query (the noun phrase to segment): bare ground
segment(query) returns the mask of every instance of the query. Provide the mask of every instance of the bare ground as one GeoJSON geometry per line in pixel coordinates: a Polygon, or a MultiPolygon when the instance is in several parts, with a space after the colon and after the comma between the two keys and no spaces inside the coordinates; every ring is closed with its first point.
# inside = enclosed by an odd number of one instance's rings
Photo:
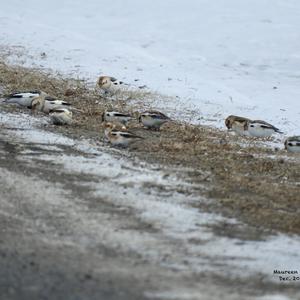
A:
{"type": "MultiPolygon", "coordinates": [[[[140,219],[131,207],[97,196],[89,183],[101,184],[112,191],[120,192],[119,183],[113,184],[109,178],[86,172],[78,173],[63,169],[55,162],[63,154],[68,156],[89,157],[87,153],[60,144],[61,152],[56,153],[37,144],[15,140],[14,129],[3,126],[1,142],[1,228],[0,259],[3,275],[0,280],[2,299],[144,299],[214,299],[222,297],[226,299],[251,299],[268,294],[283,293],[290,296],[297,294],[297,286],[269,283],[262,274],[250,275],[245,278],[231,278],[230,273],[203,272],[195,271],[189,261],[190,253],[180,240],[165,235],[160,225],[140,219]],[[50,162],[41,158],[45,155],[56,155],[50,162]],[[153,258],[152,253],[151,249],[156,249],[157,257],[153,258]],[[125,240],[125,236],[132,237],[132,241],[125,240]],[[141,235],[146,239],[139,241],[141,235]]],[[[117,151],[104,144],[104,149],[119,159],[144,162],[164,172],[164,179],[176,173],[178,185],[171,193],[185,197],[204,197],[210,201],[193,201],[190,205],[203,211],[220,213],[225,216],[234,217],[249,225],[242,227],[223,222],[206,225],[218,235],[247,240],[262,240],[268,235],[277,233],[300,234],[299,217],[299,157],[262,146],[258,143],[246,140],[212,128],[173,122],[164,126],[160,132],[145,131],[136,123],[131,123],[131,130],[146,138],[143,142],[132,145],[128,152],[117,151]],[[188,188],[180,182],[191,183],[188,188]]],[[[54,77],[40,71],[8,66],[2,63],[0,67],[0,83],[7,92],[17,90],[39,88],[55,96],[63,97],[85,112],[77,117],[73,127],[42,126],[43,130],[62,134],[75,140],[88,139],[91,143],[102,145],[103,129],[99,119],[105,108],[116,107],[135,113],[151,105],[151,95],[144,93],[121,95],[121,101],[112,102],[100,98],[97,90],[87,88],[84,81],[54,77]]],[[[143,197],[154,190],[157,198],[164,201],[167,187],[150,181],[143,188],[143,197]]],[[[122,193],[129,188],[127,201],[131,197],[130,184],[122,186],[122,193]]],[[[187,246],[201,243],[201,239],[191,239],[187,246]]],[[[18,113],[18,109],[5,107],[2,111],[18,113]]]]}

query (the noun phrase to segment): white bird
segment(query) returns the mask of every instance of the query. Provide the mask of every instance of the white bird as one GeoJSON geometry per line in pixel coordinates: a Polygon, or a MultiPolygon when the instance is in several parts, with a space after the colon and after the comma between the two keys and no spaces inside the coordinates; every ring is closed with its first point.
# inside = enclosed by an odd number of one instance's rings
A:
{"type": "Polygon", "coordinates": [[[75,110],[77,109],[71,107],[71,104],[65,101],[57,99],[47,96],[39,96],[32,99],[31,106],[33,111],[38,111],[43,112],[47,114],[52,110],[60,108],[67,108],[75,110]]]}
{"type": "Polygon", "coordinates": [[[50,109],[49,115],[53,124],[56,125],[69,125],[72,123],[72,119],[73,113],[69,110],[65,108],[55,108],[51,110],[50,109]]]}
{"type": "Polygon", "coordinates": [[[128,124],[126,123],[132,119],[132,117],[130,114],[118,112],[119,111],[105,111],[102,115],[102,122],[118,122],[124,124],[128,124]]]}
{"type": "Polygon", "coordinates": [[[167,122],[171,120],[171,119],[162,113],[157,111],[148,111],[141,113],[139,117],[139,122],[140,122],[146,127],[150,129],[159,130],[162,125],[167,122]]]}
{"type": "Polygon", "coordinates": [[[32,108],[31,107],[31,103],[34,98],[41,96],[45,96],[47,95],[45,92],[37,90],[35,90],[31,91],[17,92],[7,95],[4,96],[5,100],[4,99],[3,103],[12,104],[17,104],[22,107],[32,108]]]}
{"type": "Polygon", "coordinates": [[[279,129],[272,125],[264,121],[260,120],[255,120],[251,121],[247,121],[246,130],[248,132],[249,136],[253,137],[262,138],[269,137],[273,134],[276,133],[280,133],[280,134],[284,133],[279,130],[279,129]]]}
{"type": "Polygon", "coordinates": [[[240,135],[243,135],[248,136],[249,134],[247,130],[247,122],[252,120],[247,118],[233,115],[231,115],[227,117],[225,121],[225,124],[229,131],[230,130],[231,130],[240,135]]]}
{"type": "Polygon", "coordinates": [[[284,146],[285,144],[285,149],[290,152],[296,153],[300,153],[300,136],[291,136],[293,137],[288,137],[285,141],[284,146]]]}
{"type": "Polygon", "coordinates": [[[106,94],[114,94],[128,84],[123,83],[125,82],[120,81],[113,77],[107,76],[100,76],[97,83],[100,89],[102,89],[105,93],[106,94]]]}
{"type": "Polygon", "coordinates": [[[120,123],[116,123],[109,122],[105,123],[104,131],[104,135],[106,140],[109,141],[109,136],[108,136],[110,132],[114,129],[117,130],[121,130],[126,131],[127,129],[128,128],[124,125],[120,123]]]}
{"type": "Polygon", "coordinates": [[[123,128],[119,129],[115,124],[109,123],[108,122],[105,126],[105,134],[108,140],[113,146],[117,146],[126,147],[132,142],[138,139],[143,139],[143,138],[132,133],[123,128]]]}

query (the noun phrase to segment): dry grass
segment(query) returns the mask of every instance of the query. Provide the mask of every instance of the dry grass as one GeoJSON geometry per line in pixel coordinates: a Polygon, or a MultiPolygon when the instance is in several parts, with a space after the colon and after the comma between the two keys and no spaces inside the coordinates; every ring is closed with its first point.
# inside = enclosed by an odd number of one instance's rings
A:
{"type": "MultiPolygon", "coordinates": [[[[163,126],[161,133],[144,130],[137,123],[133,123],[131,129],[147,138],[141,143],[136,143],[130,150],[133,155],[149,162],[159,163],[163,165],[189,167],[192,171],[186,174],[193,181],[206,185],[209,189],[204,189],[201,193],[213,200],[206,205],[208,210],[217,210],[228,216],[239,218],[252,225],[265,229],[300,234],[300,221],[299,217],[300,205],[300,158],[280,151],[255,146],[241,147],[240,142],[250,142],[243,138],[230,136],[227,132],[203,126],[194,126],[177,122],[172,122],[163,126]]],[[[84,112],[76,117],[76,126],[70,127],[61,127],[57,129],[65,134],[76,136],[85,136],[98,139],[102,130],[100,120],[100,116],[104,110],[112,108],[131,112],[136,115],[139,110],[151,106],[150,95],[143,92],[129,92],[118,95],[118,101],[112,102],[101,97],[98,90],[89,88],[84,80],[62,78],[59,74],[49,74],[42,71],[8,66],[0,61],[0,85],[5,87],[5,92],[10,92],[18,90],[39,89],[43,90],[51,95],[62,98],[72,103],[84,112]]]]}
{"type": "Polygon", "coordinates": [[[299,217],[300,207],[300,174],[299,169],[300,165],[299,158],[295,161],[291,159],[295,156],[265,148],[254,147],[250,148],[242,148],[238,143],[232,142],[232,136],[223,131],[202,127],[195,127],[187,125],[173,124],[162,131],[161,138],[155,143],[140,146],[148,150],[140,153],[142,158],[148,155],[153,161],[171,165],[178,164],[201,171],[192,176],[193,181],[211,186],[205,194],[212,199],[218,199],[209,207],[224,213],[228,216],[239,218],[254,226],[266,228],[270,230],[300,234],[300,221],[299,217]],[[269,156],[275,154],[275,159],[269,156]]]}

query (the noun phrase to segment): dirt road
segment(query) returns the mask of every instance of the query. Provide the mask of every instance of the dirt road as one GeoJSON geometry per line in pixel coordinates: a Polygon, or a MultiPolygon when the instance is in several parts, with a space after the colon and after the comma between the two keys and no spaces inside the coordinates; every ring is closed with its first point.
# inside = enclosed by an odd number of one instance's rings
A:
{"type": "Polygon", "coordinates": [[[255,234],[259,241],[239,238],[231,232],[254,233],[255,229],[233,220],[202,212],[198,204],[207,201],[201,197],[201,186],[196,186],[184,179],[184,170],[177,168],[172,169],[157,165],[151,165],[133,158],[129,152],[112,149],[103,143],[97,144],[83,138],[73,139],[48,131],[47,119],[31,117],[27,114],[0,112],[0,222],[1,226],[0,247],[0,299],[131,299],[283,299],[295,299],[300,297],[299,282],[282,283],[273,274],[273,269],[282,267],[297,269],[296,263],[299,259],[299,238],[292,239],[287,236],[265,237],[255,234]]]}

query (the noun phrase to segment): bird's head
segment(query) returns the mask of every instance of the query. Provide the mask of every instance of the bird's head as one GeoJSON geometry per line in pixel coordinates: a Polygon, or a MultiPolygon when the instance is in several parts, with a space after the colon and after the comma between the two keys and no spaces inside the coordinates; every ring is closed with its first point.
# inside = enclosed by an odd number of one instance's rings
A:
{"type": "Polygon", "coordinates": [[[35,97],[31,102],[31,107],[32,111],[36,111],[41,105],[42,103],[42,99],[39,97],[35,97]]]}
{"type": "Polygon", "coordinates": [[[99,87],[104,87],[110,84],[111,82],[110,77],[108,76],[100,76],[98,80],[98,83],[99,87]]]}
{"type": "Polygon", "coordinates": [[[227,117],[225,121],[225,124],[229,131],[232,127],[232,125],[234,121],[234,116],[230,115],[232,116],[227,117]]]}

